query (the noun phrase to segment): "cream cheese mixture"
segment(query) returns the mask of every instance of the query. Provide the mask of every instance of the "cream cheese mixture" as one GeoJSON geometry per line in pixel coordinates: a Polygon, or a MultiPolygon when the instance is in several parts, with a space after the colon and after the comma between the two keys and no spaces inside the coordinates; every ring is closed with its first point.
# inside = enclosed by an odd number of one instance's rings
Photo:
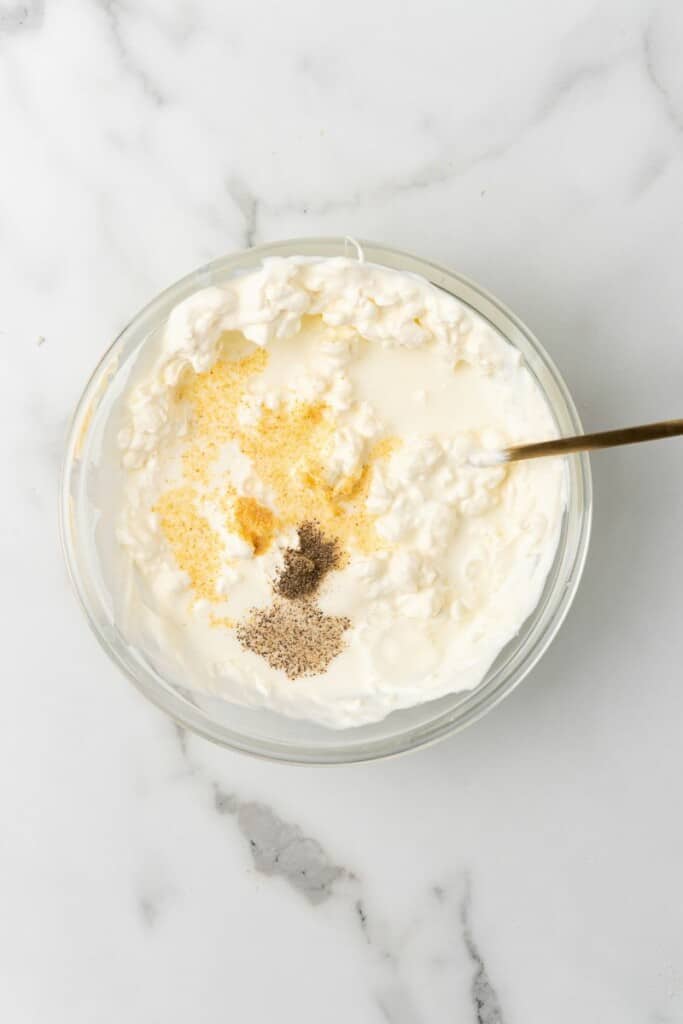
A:
{"type": "Polygon", "coordinates": [[[559,459],[477,467],[468,462],[469,453],[557,435],[547,402],[516,350],[470,308],[420,278],[351,259],[267,259],[260,270],[196,293],[174,309],[151,361],[125,395],[125,424],[119,438],[125,481],[117,537],[135,568],[129,603],[137,621],[145,621],[183,670],[187,683],[232,701],[342,728],[380,720],[392,711],[475,686],[536,605],[556,552],[565,501],[565,467],[559,459]]]}

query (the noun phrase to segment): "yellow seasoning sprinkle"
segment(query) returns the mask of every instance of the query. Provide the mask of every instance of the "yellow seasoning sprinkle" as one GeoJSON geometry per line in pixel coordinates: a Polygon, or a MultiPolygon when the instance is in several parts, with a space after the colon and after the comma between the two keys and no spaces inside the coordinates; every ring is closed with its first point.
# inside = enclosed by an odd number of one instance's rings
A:
{"type": "Polygon", "coordinates": [[[229,629],[235,628],[236,624],[234,620],[227,616],[221,616],[212,613],[209,617],[209,622],[211,626],[218,627],[223,627],[229,629]]]}
{"type": "Polygon", "coordinates": [[[188,372],[177,390],[177,400],[190,403],[192,411],[192,431],[193,439],[184,452],[183,460],[186,477],[208,484],[210,465],[217,457],[223,444],[236,438],[241,430],[237,416],[238,407],[248,378],[262,371],[267,363],[268,355],[264,350],[258,349],[245,357],[235,361],[220,358],[210,370],[199,374],[188,372]]]}
{"type": "Polygon", "coordinates": [[[158,516],[161,527],[178,567],[188,575],[195,596],[214,602],[221,600],[215,589],[221,565],[222,545],[219,537],[197,507],[197,493],[191,485],[185,485],[169,491],[162,495],[152,510],[158,516]]]}
{"type": "Polygon", "coordinates": [[[255,555],[261,555],[268,550],[278,527],[278,520],[272,511],[252,497],[240,497],[235,501],[234,514],[237,528],[241,537],[250,544],[255,555]]]}
{"type": "Polygon", "coordinates": [[[278,530],[314,520],[325,535],[338,541],[340,566],[353,550],[367,554],[386,546],[375,531],[375,516],[368,512],[365,504],[375,464],[398,448],[398,438],[384,438],[372,448],[359,472],[332,485],[327,480],[326,462],[337,429],[333,412],[323,402],[284,404],[276,409],[262,409],[256,424],[247,427],[239,421],[238,410],[250,378],[263,372],[269,355],[260,348],[242,355],[243,349],[233,346],[241,357],[228,359],[228,344],[225,353],[210,370],[199,374],[188,372],[177,389],[177,400],[190,406],[190,431],[183,453],[183,469],[187,484],[162,496],[154,510],[159,514],[162,528],[178,565],[187,572],[196,595],[217,602],[215,586],[224,556],[220,539],[198,509],[199,492],[217,502],[224,512],[228,528],[238,532],[258,556],[268,550],[278,530]],[[233,442],[251,462],[256,476],[273,493],[275,512],[250,497],[238,497],[230,487],[216,489],[210,472],[226,443],[233,442]]]}

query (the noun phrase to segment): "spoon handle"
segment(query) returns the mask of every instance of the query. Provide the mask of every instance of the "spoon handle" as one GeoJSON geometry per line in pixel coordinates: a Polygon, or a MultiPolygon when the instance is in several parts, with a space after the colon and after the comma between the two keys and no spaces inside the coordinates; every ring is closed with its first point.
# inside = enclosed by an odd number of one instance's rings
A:
{"type": "Polygon", "coordinates": [[[509,462],[562,454],[606,448],[683,435],[683,419],[676,419],[637,426],[547,441],[508,448],[502,452],[502,461],[509,462]]]}

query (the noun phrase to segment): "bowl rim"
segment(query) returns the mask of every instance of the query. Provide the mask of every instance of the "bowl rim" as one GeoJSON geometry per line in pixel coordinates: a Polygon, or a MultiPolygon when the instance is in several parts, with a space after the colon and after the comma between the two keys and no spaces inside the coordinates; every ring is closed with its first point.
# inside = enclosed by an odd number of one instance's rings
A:
{"type": "MultiPolygon", "coordinates": [[[[431,722],[354,747],[344,746],[343,737],[353,730],[339,730],[340,743],[311,753],[297,744],[255,740],[211,721],[206,715],[175,692],[149,678],[142,678],[108,639],[87,598],[85,583],[79,571],[71,503],[71,479],[79,458],[79,448],[89,428],[93,412],[105,390],[119,350],[136,327],[173,299],[175,303],[183,298],[178,292],[191,292],[207,286],[217,274],[239,273],[241,263],[249,262],[249,270],[258,266],[263,259],[281,255],[310,255],[313,259],[343,255],[347,246],[360,247],[367,261],[426,277],[430,283],[448,292],[449,287],[433,278],[453,281],[499,313],[524,339],[549,374],[576,433],[584,432],[574,401],[556,363],[526,324],[492,293],[467,276],[439,264],[395,247],[347,236],[309,236],[267,243],[221,256],[193,270],[162,290],[130,319],[101,356],[87,380],[70,421],[61,470],[59,490],[59,536],[70,583],[88,623],[103,650],[145,697],[179,724],[218,745],[264,760],[295,765],[327,765],[364,763],[393,757],[429,746],[479,720],[519,686],[546,651],[567,616],[581,580],[587,556],[592,524],[592,480],[588,453],[571,456],[580,478],[582,497],[575,554],[553,612],[523,663],[489,692],[483,693],[491,669],[476,688],[453,696],[461,699],[431,722]],[[402,270],[382,261],[381,256],[412,265],[402,270]],[[334,253],[315,251],[324,249],[342,249],[334,253]]],[[[510,344],[516,344],[500,326],[494,325],[510,344]]],[[[488,319],[485,313],[472,306],[481,318],[488,319]]],[[[458,294],[459,301],[473,305],[458,294]]]]}

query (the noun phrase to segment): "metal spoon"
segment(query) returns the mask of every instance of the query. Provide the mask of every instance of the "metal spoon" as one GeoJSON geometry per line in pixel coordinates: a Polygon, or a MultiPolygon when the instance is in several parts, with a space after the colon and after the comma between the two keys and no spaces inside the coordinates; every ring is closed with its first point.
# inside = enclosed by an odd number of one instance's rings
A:
{"type": "Polygon", "coordinates": [[[632,427],[613,430],[511,447],[497,451],[484,451],[472,453],[467,460],[473,465],[481,467],[542,457],[594,450],[683,435],[683,419],[676,419],[632,427]]]}

